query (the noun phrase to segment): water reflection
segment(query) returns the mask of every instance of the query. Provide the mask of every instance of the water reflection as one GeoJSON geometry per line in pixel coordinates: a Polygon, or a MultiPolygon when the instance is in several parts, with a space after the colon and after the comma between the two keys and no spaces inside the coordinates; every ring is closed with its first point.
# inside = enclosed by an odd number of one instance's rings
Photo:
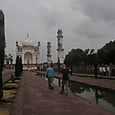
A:
{"type": "Polygon", "coordinates": [[[70,91],[76,95],[80,96],[89,100],[92,102],[100,105],[107,109],[111,110],[111,111],[115,112],[115,101],[114,96],[115,98],[115,93],[109,91],[105,91],[98,88],[93,88],[86,85],[75,83],[71,82],[69,86],[70,90],[70,91]]]}
{"type": "Polygon", "coordinates": [[[91,92],[90,88],[88,86],[77,84],[76,86],[76,83],[70,82],[69,87],[72,92],[72,93],[76,94],[74,93],[83,93],[85,91],[83,90],[90,92],[91,92]]]}

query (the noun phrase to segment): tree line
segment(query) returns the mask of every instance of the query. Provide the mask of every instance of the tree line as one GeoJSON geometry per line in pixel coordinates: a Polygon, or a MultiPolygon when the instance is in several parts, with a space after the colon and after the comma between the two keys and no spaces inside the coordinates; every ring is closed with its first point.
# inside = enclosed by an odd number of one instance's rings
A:
{"type": "Polygon", "coordinates": [[[107,43],[101,48],[96,51],[95,49],[86,49],[84,50],[79,48],[75,49],[73,49],[69,52],[68,53],[65,58],[64,63],[71,68],[71,73],[72,71],[73,66],[80,66],[93,65],[95,67],[95,71],[98,71],[96,70],[97,68],[98,63],[99,65],[106,64],[111,64],[109,63],[115,64],[115,41],[109,41],[111,42],[107,43]]]}

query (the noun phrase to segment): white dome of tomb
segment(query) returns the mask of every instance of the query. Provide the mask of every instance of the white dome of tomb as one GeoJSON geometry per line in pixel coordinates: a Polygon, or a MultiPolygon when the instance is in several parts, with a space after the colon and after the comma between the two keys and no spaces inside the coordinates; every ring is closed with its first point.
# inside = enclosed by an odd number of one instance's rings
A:
{"type": "Polygon", "coordinates": [[[34,46],[34,44],[32,40],[28,37],[22,42],[23,47],[24,46],[34,46]]]}

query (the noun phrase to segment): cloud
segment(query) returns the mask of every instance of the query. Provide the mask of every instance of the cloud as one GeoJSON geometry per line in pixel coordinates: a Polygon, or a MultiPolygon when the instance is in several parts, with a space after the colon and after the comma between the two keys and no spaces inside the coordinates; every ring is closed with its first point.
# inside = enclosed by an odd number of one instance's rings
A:
{"type": "Polygon", "coordinates": [[[115,11],[114,13],[115,7],[115,1],[113,0],[72,0],[72,8],[74,9],[79,8],[84,14],[88,16],[92,19],[96,21],[103,21],[110,22],[114,22],[115,18],[115,11]],[[78,4],[77,6],[75,5],[78,4]]]}
{"type": "Polygon", "coordinates": [[[105,25],[107,24],[103,22],[95,22],[91,20],[86,20],[81,23],[76,27],[75,31],[77,34],[78,35],[82,37],[85,37],[87,39],[100,39],[98,40],[102,39],[106,39],[110,37],[110,36],[114,36],[114,33],[115,29],[111,29],[107,27],[109,26],[105,25]]]}
{"type": "Polygon", "coordinates": [[[113,0],[59,0],[18,0],[20,1],[12,0],[1,0],[0,5],[0,7],[3,11],[5,15],[6,41],[7,45],[6,52],[15,55],[15,42],[18,41],[21,43],[25,38],[26,37],[26,33],[29,32],[32,40],[37,43],[39,40],[41,43],[41,62],[43,62],[47,60],[47,56],[46,58],[47,53],[47,49],[46,45],[48,41],[51,42],[52,46],[52,56],[53,62],[57,62],[57,31],[60,26],[63,30],[63,34],[64,38],[63,37],[65,53],[66,54],[73,48],[98,48],[102,47],[105,43],[111,41],[109,40],[114,40],[115,36],[115,5],[115,1],[113,0]]]}

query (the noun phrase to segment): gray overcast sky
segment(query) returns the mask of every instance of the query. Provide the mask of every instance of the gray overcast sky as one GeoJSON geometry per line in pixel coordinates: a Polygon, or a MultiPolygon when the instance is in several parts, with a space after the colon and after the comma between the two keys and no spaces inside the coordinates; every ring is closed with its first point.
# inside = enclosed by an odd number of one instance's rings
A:
{"type": "Polygon", "coordinates": [[[59,27],[61,27],[63,31],[64,39],[64,44],[65,54],[66,54],[73,48],[80,48],[84,49],[89,48],[95,48],[97,49],[102,47],[105,43],[111,41],[109,40],[114,40],[115,36],[115,0],[0,0],[0,9],[2,9],[5,15],[5,19],[6,41],[7,45],[6,52],[8,53],[12,53],[14,56],[16,51],[15,42],[18,41],[21,43],[25,38],[26,37],[26,33],[29,32],[30,34],[31,39],[35,42],[40,41],[41,43],[41,62],[46,61],[46,45],[48,41],[51,41],[52,45],[52,55],[53,61],[57,61],[57,50],[56,52],[57,46],[57,33],[56,33],[59,27]]]}

